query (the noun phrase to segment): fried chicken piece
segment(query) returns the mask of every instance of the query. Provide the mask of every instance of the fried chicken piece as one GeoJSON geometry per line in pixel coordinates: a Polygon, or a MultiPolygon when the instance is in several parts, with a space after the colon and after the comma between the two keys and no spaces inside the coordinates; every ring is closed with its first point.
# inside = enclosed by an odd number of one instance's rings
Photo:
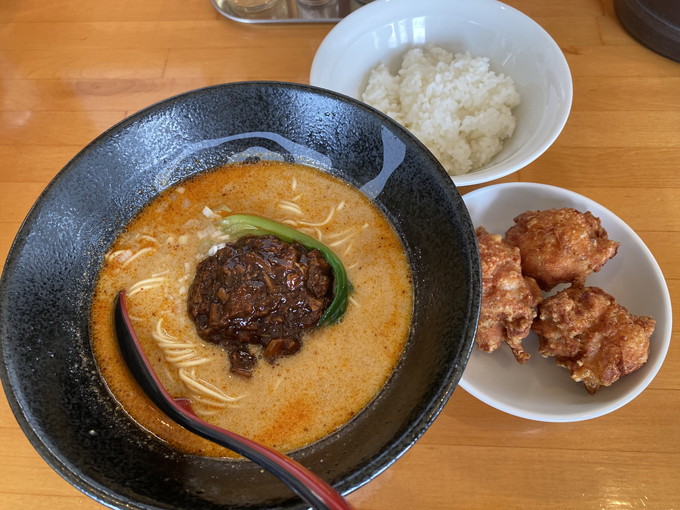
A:
{"type": "Polygon", "coordinates": [[[565,208],[539,211],[527,211],[514,218],[515,223],[506,233],[506,242],[520,249],[524,274],[535,278],[541,289],[547,292],[560,283],[570,283],[583,286],[587,276],[598,271],[611,258],[616,254],[619,243],[608,239],[607,233],[601,225],[600,220],[589,212],[583,213],[572,208],[565,208]]]}
{"type": "Polygon", "coordinates": [[[482,227],[478,227],[476,231],[481,261],[482,275],[482,302],[478,327],[475,340],[481,350],[492,352],[500,347],[504,341],[509,345],[517,361],[524,364],[531,356],[523,349],[522,341],[529,334],[532,322],[537,315],[536,306],[543,296],[534,279],[522,275],[519,249],[510,246],[502,240],[501,235],[491,234],[482,227]]]}
{"type": "Polygon", "coordinates": [[[578,287],[572,286],[544,300],[538,307],[539,314],[531,329],[539,336],[539,352],[546,357],[554,356],[558,365],[567,368],[575,381],[582,381],[590,394],[594,393],[602,386],[609,386],[620,378],[640,368],[648,359],[650,339],[655,327],[655,320],[650,317],[632,315],[610,295],[596,287],[578,287]]]}

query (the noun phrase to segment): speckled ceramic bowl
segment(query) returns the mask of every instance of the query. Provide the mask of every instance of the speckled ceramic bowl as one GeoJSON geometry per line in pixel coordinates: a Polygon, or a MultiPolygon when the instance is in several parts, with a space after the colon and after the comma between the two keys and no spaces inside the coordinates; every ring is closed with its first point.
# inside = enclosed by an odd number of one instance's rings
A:
{"type": "Polygon", "coordinates": [[[421,144],[395,123],[361,103],[331,92],[300,85],[261,82],[228,84],[189,92],[162,102],[137,113],[95,139],[61,171],[32,208],[11,249],[0,283],[0,337],[2,342],[0,376],[15,417],[36,449],[57,472],[79,489],[107,506],[130,509],[180,509],[301,508],[305,506],[282,483],[250,462],[194,456],[176,450],[142,430],[112,398],[99,373],[90,348],[88,318],[92,292],[103,255],[126,223],[149,201],[173,183],[223,163],[257,157],[293,160],[319,167],[362,189],[393,222],[407,249],[415,281],[415,311],[405,355],[384,389],[366,409],[334,434],[290,454],[346,494],[372,479],[400,456],[424,433],[446,402],[460,377],[471,350],[480,301],[479,263],[472,224],[460,195],[440,165],[421,144]]]}

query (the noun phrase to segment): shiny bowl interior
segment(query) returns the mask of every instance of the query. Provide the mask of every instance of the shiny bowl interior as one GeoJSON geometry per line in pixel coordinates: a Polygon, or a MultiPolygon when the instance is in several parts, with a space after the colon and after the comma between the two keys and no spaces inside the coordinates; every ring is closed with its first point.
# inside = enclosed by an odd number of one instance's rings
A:
{"type": "Polygon", "coordinates": [[[316,166],[362,189],[392,222],[405,245],[413,273],[415,292],[414,316],[405,353],[388,384],[367,408],[335,433],[290,455],[346,494],[370,480],[397,459],[424,433],[446,402],[462,374],[471,349],[480,303],[479,263],[472,223],[459,193],[434,157],[402,127],[355,100],[312,87],[274,82],[249,82],[222,85],[189,92],[149,107],[108,130],[83,149],[50,183],[26,218],[11,249],[0,282],[0,376],[11,407],[26,436],[47,462],[72,485],[109,507],[136,509],[304,508],[304,504],[273,476],[246,461],[199,457],[178,451],[140,428],[110,394],[99,372],[90,348],[88,314],[93,289],[105,252],[126,223],[147,203],[172,184],[225,163],[256,158],[296,161],[316,166]]]}

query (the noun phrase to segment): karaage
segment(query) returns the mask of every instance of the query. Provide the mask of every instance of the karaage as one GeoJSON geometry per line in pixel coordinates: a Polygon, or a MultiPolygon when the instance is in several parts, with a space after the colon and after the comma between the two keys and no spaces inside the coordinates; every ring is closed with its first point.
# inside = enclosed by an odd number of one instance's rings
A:
{"type": "Polygon", "coordinates": [[[506,231],[506,242],[520,249],[523,273],[535,279],[542,290],[549,291],[559,283],[571,283],[583,286],[587,276],[597,271],[611,258],[616,254],[619,243],[608,239],[607,233],[601,225],[600,220],[589,212],[583,213],[571,208],[564,208],[538,211],[527,211],[514,218],[515,224],[506,231]]]}
{"type": "Polygon", "coordinates": [[[655,327],[655,320],[650,317],[632,315],[610,295],[596,287],[578,287],[572,286],[544,300],[538,307],[538,315],[531,329],[539,336],[539,352],[546,357],[556,357],[557,364],[568,369],[573,380],[583,382],[588,392],[594,393],[602,386],[609,386],[620,378],[640,368],[648,359],[650,339],[655,327]]]}
{"type": "Polygon", "coordinates": [[[540,289],[532,277],[523,277],[522,273],[519,249],[512,247],[503,241],[501,235],[491,234],[482,227],[477,227],[476,232],[481,260],[482,278],[482,302],[479,322],[475,340],[479,348],[487,352],[492,352],[499,348],[503,342],[508,344],[518,362],[525,363],[531,356],[523,349],[522,341],[529,334],[532,322],[536,316],[536,306],[542,297],[540,289]]]}

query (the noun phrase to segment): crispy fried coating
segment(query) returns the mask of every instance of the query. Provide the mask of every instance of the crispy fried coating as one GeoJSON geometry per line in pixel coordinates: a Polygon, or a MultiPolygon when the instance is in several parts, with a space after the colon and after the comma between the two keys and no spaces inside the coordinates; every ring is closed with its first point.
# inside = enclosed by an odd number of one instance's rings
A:
{"type": "Polygon", "coordinates": [[[515,223],[506,233],[506,242],[520,249],[524,274],[533,277],[544,292],[549,290],[561,283],[570,283],[583,286],[587,276],[597,271],[611,258],[616,254],[619,243],[608,239],[607,233],[601,225],[600,220],[589,212],[583,213],[572,208],[537,211],[527,211],[514,218],[515,223]]]}
{"type": "Polygon", "coordinates": [[[500,347],[504,341],[509,345],[517,361],[524,364],[531,356],[523,349],[522,340],[529,334],[532,322],[536,316],[536,306],[541,299],[541,292],[533,278],[522,276],[519,250],[506,244],[500,235],[488,233],[483,227],[478,227],[476,231],[481,261],[482,275],[482,303],[479,322],[475,340],[481,350],[492,352],[500,347]]]}
{"type": "Polygon", "coordinates": [[[621,377],[638,369],[647,361],[651,336],[655,327],[655,320],[650,317],[632,315],[610,295],[596,287],[578,287],[572,286],[544,300],[539,306],[539,314],[531,329],[539,336],[539,352],[546,357],[555,356],[558,365],[567,368],[575,381],[582,381],[588,392],[594,393],[602,386],[609,386],[621,377]]]}

